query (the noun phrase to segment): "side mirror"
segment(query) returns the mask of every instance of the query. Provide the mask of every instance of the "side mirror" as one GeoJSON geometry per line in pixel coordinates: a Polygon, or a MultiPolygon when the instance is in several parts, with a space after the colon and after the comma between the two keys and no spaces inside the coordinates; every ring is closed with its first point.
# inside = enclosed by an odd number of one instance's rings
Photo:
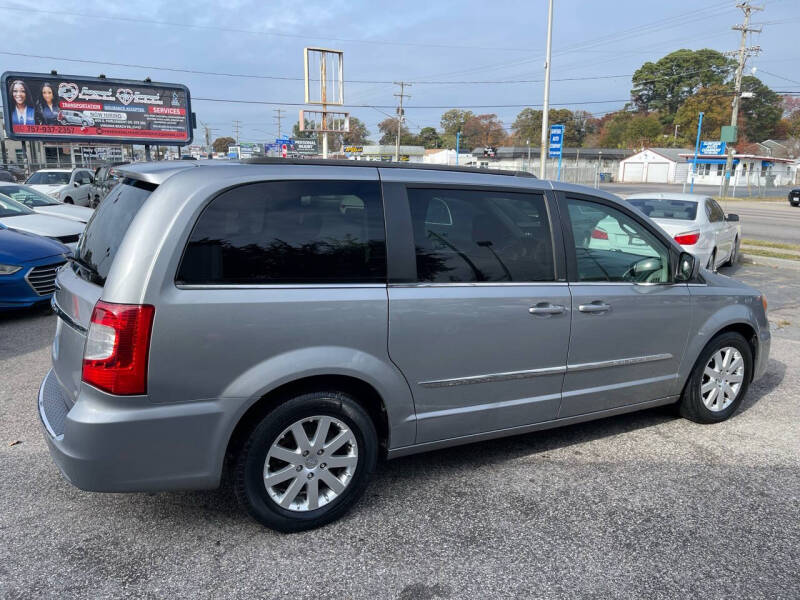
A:
{"type": "Polygon", "coordinates": [[[680,252],[675,278],[675,282],[683,282],[691,280],[695,270],[695,257],[691,254],[687,252],[680,252]]]}
{"type": "Polygon", "coordinates": [[[73,186],[76,188],[80,186],[78,185],[80,185],[78,181],[75,181],[73,184],[73,186]]]}
{"type": "Polygon", "coordinates": [[[726,219],[725,220],[729,222],[739,222],[740,220],[739,215],[730,213],[726,215],[726,219]]]}

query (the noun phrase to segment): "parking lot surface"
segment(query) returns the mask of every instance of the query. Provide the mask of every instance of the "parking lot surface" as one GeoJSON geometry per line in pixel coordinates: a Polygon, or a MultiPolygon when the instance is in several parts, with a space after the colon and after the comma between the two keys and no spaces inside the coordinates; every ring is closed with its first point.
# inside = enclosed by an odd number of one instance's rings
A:
{"type": "Polygon", "coordinates": [[[346,518],[315,531],[285,536],[260,527],[239,509],[227,488],[208,492],[145,494],[93,494],[76,490],[62,478],[50,458],[40,431],[35,400],[39,383],[47,371],[55,317],[41,310],[0,316],[0,598],[345,598],[468,598],[472,597],[797,598],[800,587],[800,375],[796,367],[800,344],[800,271],[759,264],[721,270],[767,292],[774,338],[767,375],[753,385],[741,410],[729,421],[713,426],[698,425],[658,409],[553,430],[383,462],[361,503],[346,518]]]}

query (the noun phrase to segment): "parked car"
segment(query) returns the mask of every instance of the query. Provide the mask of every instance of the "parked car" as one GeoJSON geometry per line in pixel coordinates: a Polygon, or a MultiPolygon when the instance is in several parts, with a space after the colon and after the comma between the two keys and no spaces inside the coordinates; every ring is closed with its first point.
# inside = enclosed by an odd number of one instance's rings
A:
{"type": "Polygon", "coordinates": [[[730,213],[726,215],[721,206],[711,197],[689,194],[653,193],[655,194],[639,194],[627,198],[628,202],[648,216],[654,221],[687,251],[695,255],[701,264],[712,270],[716,270],[719,266],[733,264],[738,260],[741,240],[741,228],[738,215],[730,213]]]}
{"type": "Polygon", "coordinates": [[[58,120],[61,125],[79,125],[83,127],[91,126],[95,125],[94,119],[84,112],[69,110],[60,110],[58,114],[58,120]]]}
{"type": "Polygon", "coordinates": [[[14,176],[13,175],[10,171],[4,169],[0,169],[0,182],[14,182],[15,180],[14,176]]]}
{"type": "Polygon", "coordinates": [[[788,198],[790,205],[795,207],[800,206],[800,188],[795,188],[788,193],[788,198]]]}
{"type": "Polygon", "coordinates": [[[35,172],[24,182],[37,190],[50,196],[63,203],[84,206],[90,206],[89,192],[93,181],[93,175],[91,170],[84,168],[68,169],[55,168],[51,169],[43,169],[35,172]]]}
{"type": "Polygon", "coordinates": [[[392,457],[564,425],[666,404],[677,404],[685,417],[701,423],[723,422],[738,409],[751,381],[764,373],[771,345],[765,300],[757,290],[704,269],[656,224],[616,196],[589,188],[483,169],[264,158],[247,164],[218,161],[132,164],[119,169],[124,179],[98,208],[78,246],[74,263],[59,272],[54,307],[59,317],[51,370],[41,384],[39,407],[45,438],[55,461],[71,483],[85,490],[125,492],[216,487],[227,463],[238,500],[260,523],[284,531],[304,530],[339,518],[361,495],[380,455],[392,457]],[[645,243],[636,247],[591,248],[591,231],[609,216],[645,243]]]}
{"type": "Polygon", "coordinates": [[[11,230],[0,224],[0,310],[12,308],[21,308],[49,301],[55,288],[54,283],[57,269],[61,267],[70,253],[69,249],[59,242],[33,234],[11,230]]]}
{"type": "Polygon", "coordinates": [[[90,206],[95,209],[102,200],[118,182],[119,178],[114,168],[129,163],[125,162],[115,162],[97,167],[94,174],[94,180],[89,193],[90,197],[90,206]]]}
{"type": "Polygon", "coordinates": [[[72,219],[36,213],[25,205],[12,199],[8,196],[0,195],[0,224],[10,229],[39,235],[56,240],[64,244],[71,250],[75,250],[81,234],[85,228],[85,224],[72,219]]]}
{"type": "Polygon", "coordinates": [[[26,185],[13,183],[0,182],[0,194],[25,205],[36,213],[50,215],[75,220],[85,224],[92,216],[93,210],[89,208],[62,203],[26,185]]]}

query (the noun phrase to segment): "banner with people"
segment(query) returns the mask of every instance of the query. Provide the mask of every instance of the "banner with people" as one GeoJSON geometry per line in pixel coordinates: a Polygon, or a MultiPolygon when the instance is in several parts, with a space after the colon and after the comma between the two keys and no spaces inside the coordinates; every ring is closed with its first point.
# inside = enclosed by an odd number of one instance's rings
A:
{"type": "Polygon", "coordinates": [[[0,81],[5,94],[3,105],[6,132],[10,138],[20,140],[120,142],[125,143],[171,145],[189,144],[192,139],[192,124],[189,89],[183,85],[87,77],[5,72],[0,81]]]}

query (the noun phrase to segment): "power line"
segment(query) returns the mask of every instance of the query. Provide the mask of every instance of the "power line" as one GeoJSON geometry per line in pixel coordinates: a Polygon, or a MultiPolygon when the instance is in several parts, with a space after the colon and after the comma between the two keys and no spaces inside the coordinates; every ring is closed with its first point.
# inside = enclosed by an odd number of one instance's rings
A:
{"type": "MultiPolygon", "coordinates": [[[[542,104],[522,103],[520,104],[501,104],[479,105],[418,105],[408,106],[405,108],[420,109],[453,109],[508,108],[541,107],[542,104]]],[[[223,103],[248,104],[278,106],[307,106],[303,103],[256,100],[230,99],[197,97],[193,97],[192,101],[205,101],[223,103]]],[[[551,103],[551,106],[571,106],[587,104],[597,104],[625,102],[629,102],[630,98],[623,99],[582,101],[551,103]]],[[[357,108],[396,109],[395,105],[350,104],[341,105],[345,108],[357,108]]]]}

